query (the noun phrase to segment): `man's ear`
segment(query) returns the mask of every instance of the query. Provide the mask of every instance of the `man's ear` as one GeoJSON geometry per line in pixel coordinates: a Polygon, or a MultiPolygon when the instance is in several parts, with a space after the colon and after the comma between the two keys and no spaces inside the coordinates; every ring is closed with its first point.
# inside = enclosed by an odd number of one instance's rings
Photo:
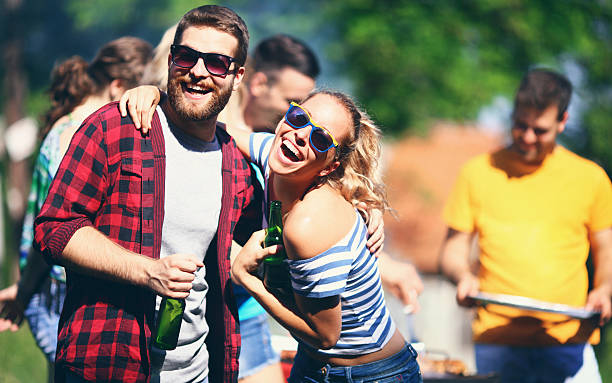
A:
{"type": "Polygon", "coordinates": [[[322,169],[319,173],[319,177],[323,177],[326,176],[336,170],[340,164],[340,162],[338,161],[333,161],[333,162],[329,164],[326,168],[322,169]]]}
{"type": "Polygon", "coordinates": [[[245,68],[246,67],[242,66],[235,70],[234,76],[233,91],[239,90],[238,89],[244,77],[245,73],[245,68]]]}
{"type": "Polygon", "coordinates": [[[267,75],[262,72],[253,73],[249,82],[249,91],[254,97],[258,97],[264,95],[268,92],[269,86],[268,79],[267,75]]]}
{"type": "Polygon", "coordinates": [[[567,121],[568,121],[569,115],[567,111],[565,111],[561,120],[559,123],[559,125],[557,133],[560,133],[564,131],[567,121]]]}

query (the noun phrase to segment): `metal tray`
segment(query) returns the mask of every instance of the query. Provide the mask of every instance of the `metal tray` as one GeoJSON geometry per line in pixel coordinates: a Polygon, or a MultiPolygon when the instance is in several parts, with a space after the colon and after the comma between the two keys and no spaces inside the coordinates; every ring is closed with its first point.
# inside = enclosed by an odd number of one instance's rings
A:
{"type": "Polygon", "coordinates": [[[553,313],[563,314],[574,318],[583,319],[599,316],[601,312],[588,310],[580,307],[576,307],[563,304],[547,302],[525,297],[511,295],[480,292],[476,296],[469,296],[481,305],[492,304],[503,305],[528,310],[539,311],[553,313]]]}

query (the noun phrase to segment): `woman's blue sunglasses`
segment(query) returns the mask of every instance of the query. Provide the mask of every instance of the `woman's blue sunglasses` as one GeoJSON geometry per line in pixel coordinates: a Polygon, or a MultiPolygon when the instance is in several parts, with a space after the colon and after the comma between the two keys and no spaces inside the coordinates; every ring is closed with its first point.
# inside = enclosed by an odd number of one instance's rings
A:
{"type": "Polygon", "coordinates": [[[340,145],[329,131],[323,127],[317,125],[313,122],[309,113],[298,104],[294,102],[291,102],[291,106],[286,113],[284,119],[290,126],[296,129],[304,128],[308,126],[312,127],[309,137],[310,144],[317,151],[322,153],[327,151],[331,148],[340,145]]]}

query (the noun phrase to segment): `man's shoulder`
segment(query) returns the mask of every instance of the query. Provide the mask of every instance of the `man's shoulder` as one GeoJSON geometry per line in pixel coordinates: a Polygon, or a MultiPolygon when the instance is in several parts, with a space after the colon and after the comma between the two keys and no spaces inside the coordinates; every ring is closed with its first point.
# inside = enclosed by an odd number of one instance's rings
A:
{"type": "Polygon", "coordinates": [[[236,166],[242,169],[248,168],[248,163],[245,158],[239,150],[234,140],[231,135],[227,132],[225,128],[225,124],[221,122],[217,122],[215,133],[218,141],[222,149],[223,155],[230,155],[237,161],[234,161],[236,166]],[[239,162],[242,165],[238,165],[239,162]]]}
{"type": "Polygon", "coordinates": [[[562,166],[565,172],[580,175],[598,176],[605,175],[605,170],[599,165],[593,161],[579,155],[564,147],[559,145],[555,150],[555,158],[558,164],[562,166]]]}
{"type": "Polygon", "coordinates": [[[110,102],[100,108],[89,116],[86,120],[95,119],[101,121],[112,121],[116,119],[121,119],[121,117],[118,106],[118,102],[110,102]]]}
{"type": "Polygon", "coordinates": [[[140,131],[136,129],[132,119],[128,116],[122,117],[119,110],[118,102],[112,102],[103,106],[87,118],[84,123],[92,123],[108,133],[114,131],[119,132],[121,131],[123,135],[135,136],[139,136],[141,135],[140,131]]]}
{"type": "Polygon", "coordinates": [[[600,166],[594,162],[572,151],[561,145],[557,145],[555,149],[555,157],[559,161],[563,161],[566,163],[578,166],[581,166],[593,168],[600,168],[600,166]]]}

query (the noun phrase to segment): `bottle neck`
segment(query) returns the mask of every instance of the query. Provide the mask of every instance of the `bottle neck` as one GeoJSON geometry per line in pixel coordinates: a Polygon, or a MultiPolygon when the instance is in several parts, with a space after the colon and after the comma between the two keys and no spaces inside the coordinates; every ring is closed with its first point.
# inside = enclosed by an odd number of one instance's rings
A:
{"type": "Polygon", "coordinates": [[[269,215],[268,220],[268,227],[272,227],[277,226],[281,228],[283,227],[282,219],[281,206],[280,202],[276,201],[272,201],[270,205],[269,215]]]}

